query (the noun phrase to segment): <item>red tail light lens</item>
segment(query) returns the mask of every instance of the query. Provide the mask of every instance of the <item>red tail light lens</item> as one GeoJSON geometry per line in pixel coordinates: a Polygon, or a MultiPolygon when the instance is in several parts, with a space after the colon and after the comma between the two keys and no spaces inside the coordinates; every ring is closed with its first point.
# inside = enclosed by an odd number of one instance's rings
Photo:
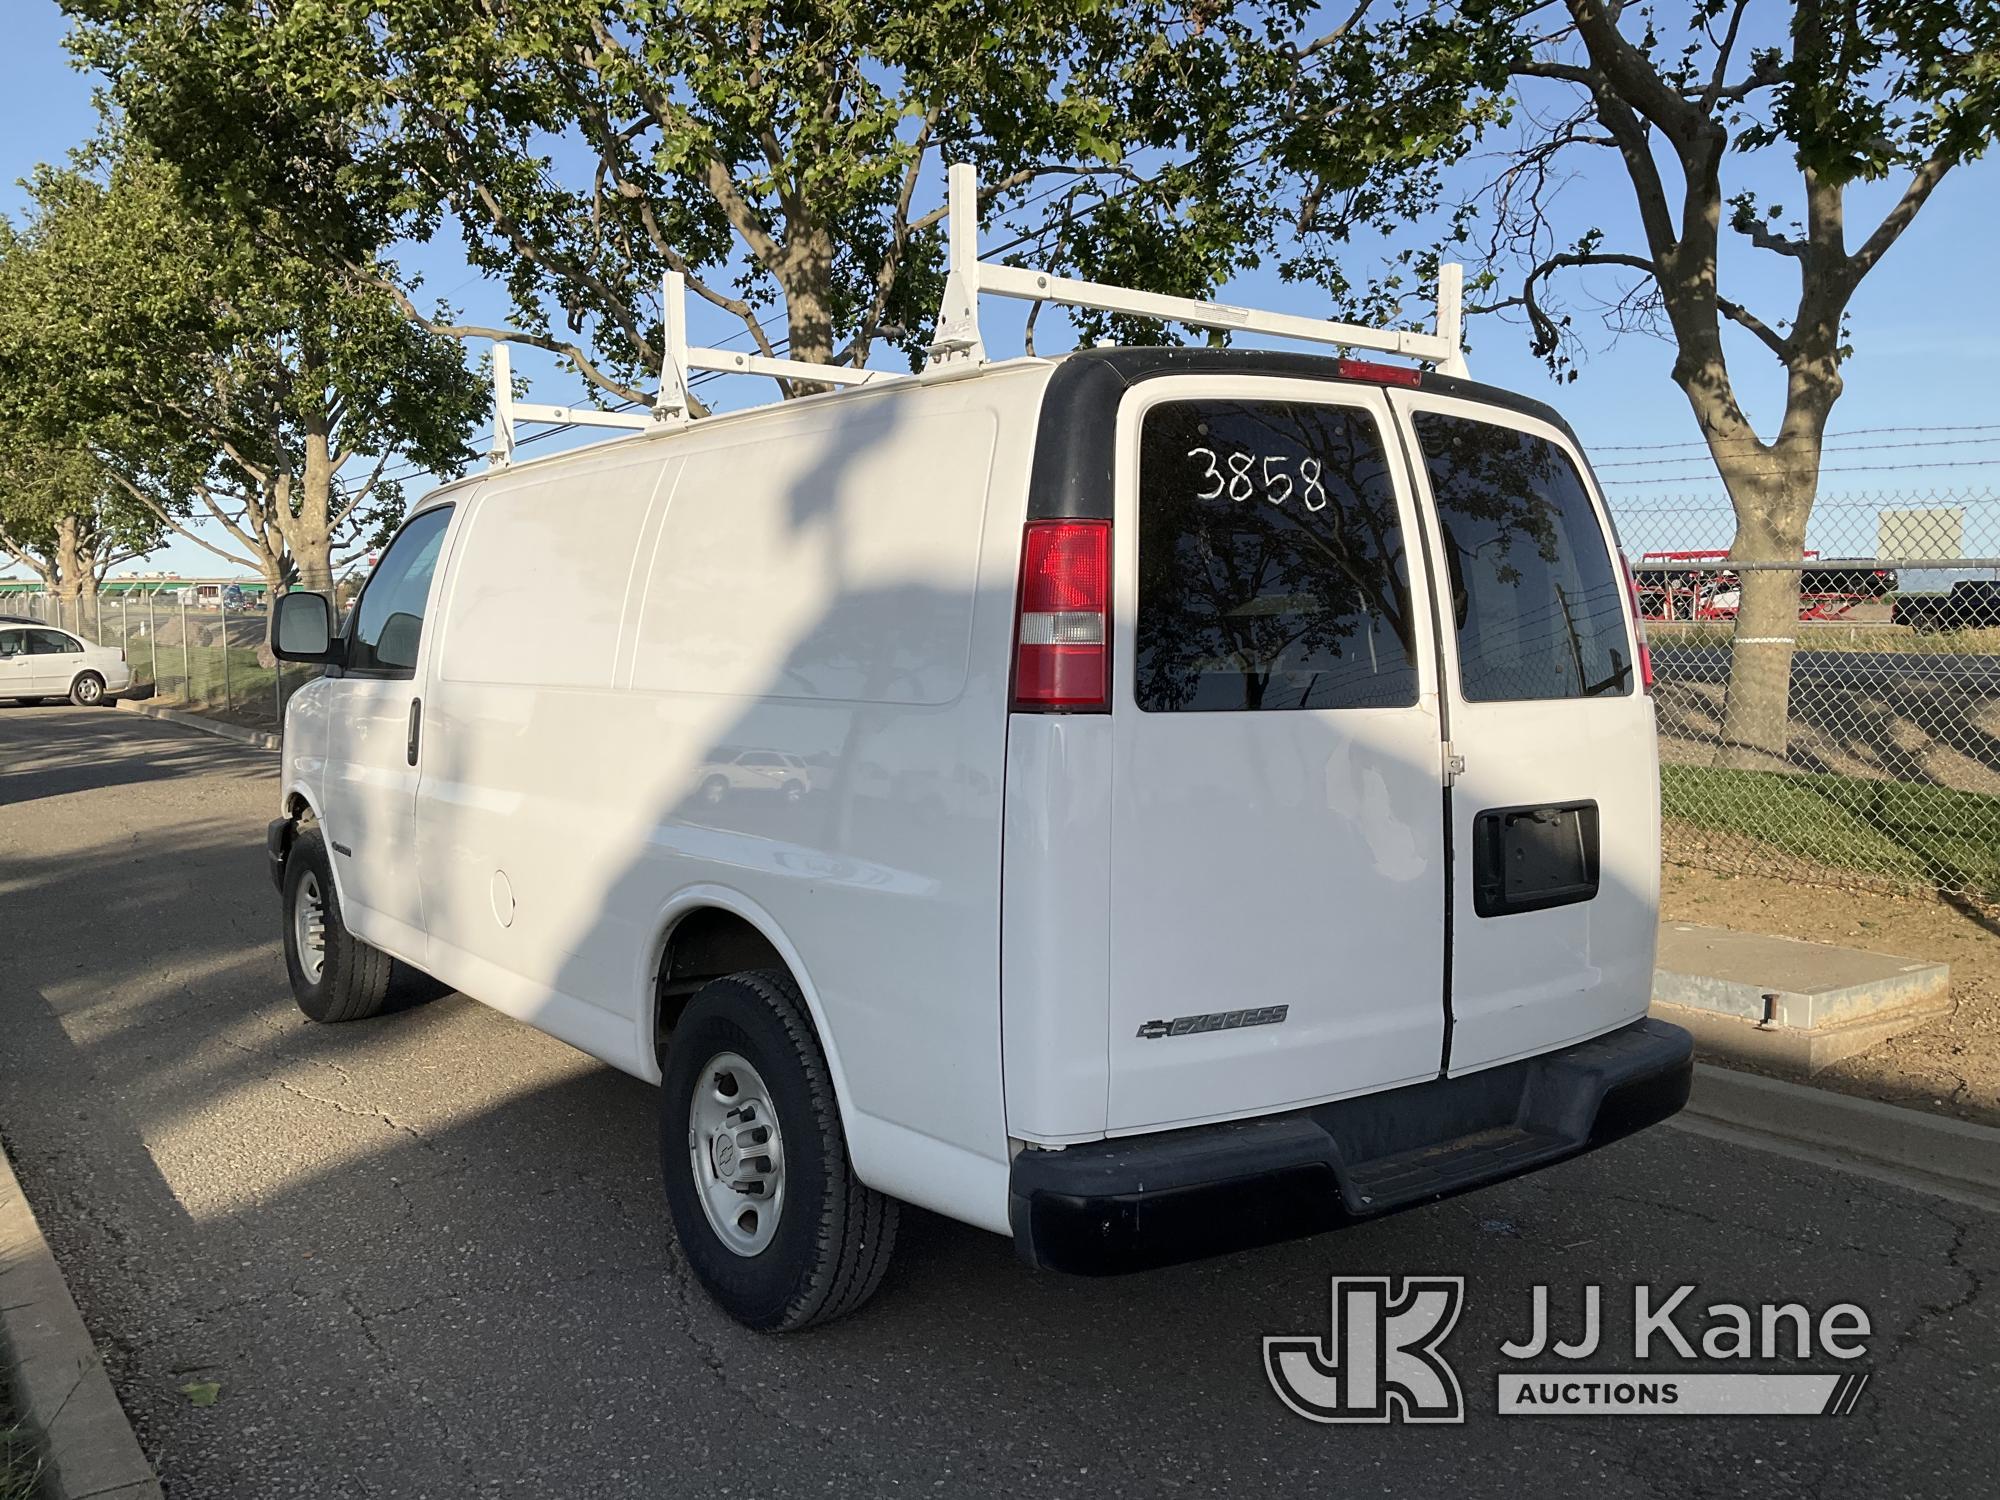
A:
{"type": "Polygon", "coordinates": [[[1646,627],[1635,577],[1628,558],[1620,554],[1620,561],[1631,605],[1631,615],[1635,636],[1642,690],[1648,696],[1654,693],[1654,670],[1646,627]]]}
{"type": "Polygon", "coordinates": [[[1027,711],[1105,711],[1108,707],[1108,605],[1110,589],[1110,524],[1105,521],[1068,521],[1029,522],[1025,534],[1016,630],[1015,709],[1027,711]]]}
{"type": "Polygon", "coordinates": [[[1370,361],[1344,359],[1337,362],[1337,371],[1339,378],[1415,388],[1420,385],[1421,371],[1413,367],[1396,366],[1370,361]]]}

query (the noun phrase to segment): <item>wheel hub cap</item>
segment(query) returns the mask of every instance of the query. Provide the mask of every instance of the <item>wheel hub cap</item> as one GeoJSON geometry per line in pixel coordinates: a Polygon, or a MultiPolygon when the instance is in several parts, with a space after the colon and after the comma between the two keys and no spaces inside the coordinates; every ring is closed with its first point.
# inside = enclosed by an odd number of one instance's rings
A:
{"type": "Polygon", "coordinates": [[[296,892],[294,912],[295,945],[301,970],[309,983],[317,984],[323,971],[326,943],[324,899],[315,874],[308,871],[302,878],[296,892]]]}
{"type": "Polygon", "coordinates": [[[783,1143],[767,1086],[755,1068],[736,1053],[721,1053],[710,1059],[701,1072],[690,1106],[688,1145],[697,1194],[711,1228],[730,1251],[746,1257],[761,1253],[774,1237],[782,1211],[785,1186],[783,1143]]]}

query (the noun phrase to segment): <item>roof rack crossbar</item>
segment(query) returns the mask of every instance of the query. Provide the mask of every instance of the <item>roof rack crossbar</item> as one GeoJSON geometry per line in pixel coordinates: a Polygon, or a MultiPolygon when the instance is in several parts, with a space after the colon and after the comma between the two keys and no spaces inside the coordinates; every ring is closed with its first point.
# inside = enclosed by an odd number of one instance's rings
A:
{"type": "Polygon", "coordinates": [[[983,293],[1036,302],[1050,302],[1213,329],[1247,332],[1404,356],[1432,363],[1444,374],[1466,375],[1462,346],[1462,266],[1450,262],[1439,266],[1436,325],[1429,333],[1352,324],[1142,291],[978,259],[978,180],[975,166],[958,162],[948,172],[948,278],[930,354],[931,365],[986,362],[976,299],[983,293]]]}

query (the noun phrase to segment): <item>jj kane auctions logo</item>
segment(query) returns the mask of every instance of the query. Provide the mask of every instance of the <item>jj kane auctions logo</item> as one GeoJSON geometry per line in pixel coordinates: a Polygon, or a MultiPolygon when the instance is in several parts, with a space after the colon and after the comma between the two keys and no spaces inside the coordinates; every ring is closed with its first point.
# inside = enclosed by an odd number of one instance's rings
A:
{"type": "MultiPolygon", "coordinates": [[[[1644,1284],[1633,1288],[1631,1368],[1504,1371],[1497,1376],[1497,1409],[1501,1415],[1844,1415],[1855,1407],[1870,1376],[1857,1369],[1766,1372],[1647,1368],[1647,1361],[1661,1356],[1686,1361],[1858,1360],[1867,1353],[1869,1314],[1855,1303],[1837,1303],[1816,1315],[1800,1303],[1689,1305],[1696,1287],[1684,1284],[1663,1295],[1644,1284]]],[[[1463,1277],[1335,1277],[1328,1335],[1269,1336],[1262,1341],[1266,1375],[1279,1399],[1296,1414],[1318,1423],[1464,1422],[1465,1406],[1457,1375],[1441,1351],[1464,1309],[1463,1277]]],[[[1581,1330],[1573,1341],[1552,1336],[1548,1287],[1532,1288],[1530,1334],[1499,1345],[1506,1360],[1589,1360],[1603,1348],[1602,1292],[1596,1285],[1583,1288],[1581,1330]]]]}

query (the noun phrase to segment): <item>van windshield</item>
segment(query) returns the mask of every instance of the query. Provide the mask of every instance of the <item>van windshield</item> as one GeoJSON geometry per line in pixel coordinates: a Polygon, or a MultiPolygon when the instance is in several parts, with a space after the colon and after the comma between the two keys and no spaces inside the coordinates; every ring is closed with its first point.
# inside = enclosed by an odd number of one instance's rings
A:
{"type": "Polygon", "coordinates": [[[1418,681],[1411,660],[1405,544],[1382,433],[1370,413],[1338,405],[1284,401],[1205,400],[1165,403],[1148,410],[1142,425],[1139,476],[1139,569],[1135,697],[1147,712],[1331,709],[1413,705],[1418,681]]]}
{"type": "Polygon", "coordinates": [[[1582,478],[1569,458],[1554,443],[1513,428],[1434,412],[1417,412],[1413,419],[1429,478],[1450,570],[1462,696],[1468,701],[1523,701],[1631,694],[1634,684],[1620,580],[1582,478]]]}

